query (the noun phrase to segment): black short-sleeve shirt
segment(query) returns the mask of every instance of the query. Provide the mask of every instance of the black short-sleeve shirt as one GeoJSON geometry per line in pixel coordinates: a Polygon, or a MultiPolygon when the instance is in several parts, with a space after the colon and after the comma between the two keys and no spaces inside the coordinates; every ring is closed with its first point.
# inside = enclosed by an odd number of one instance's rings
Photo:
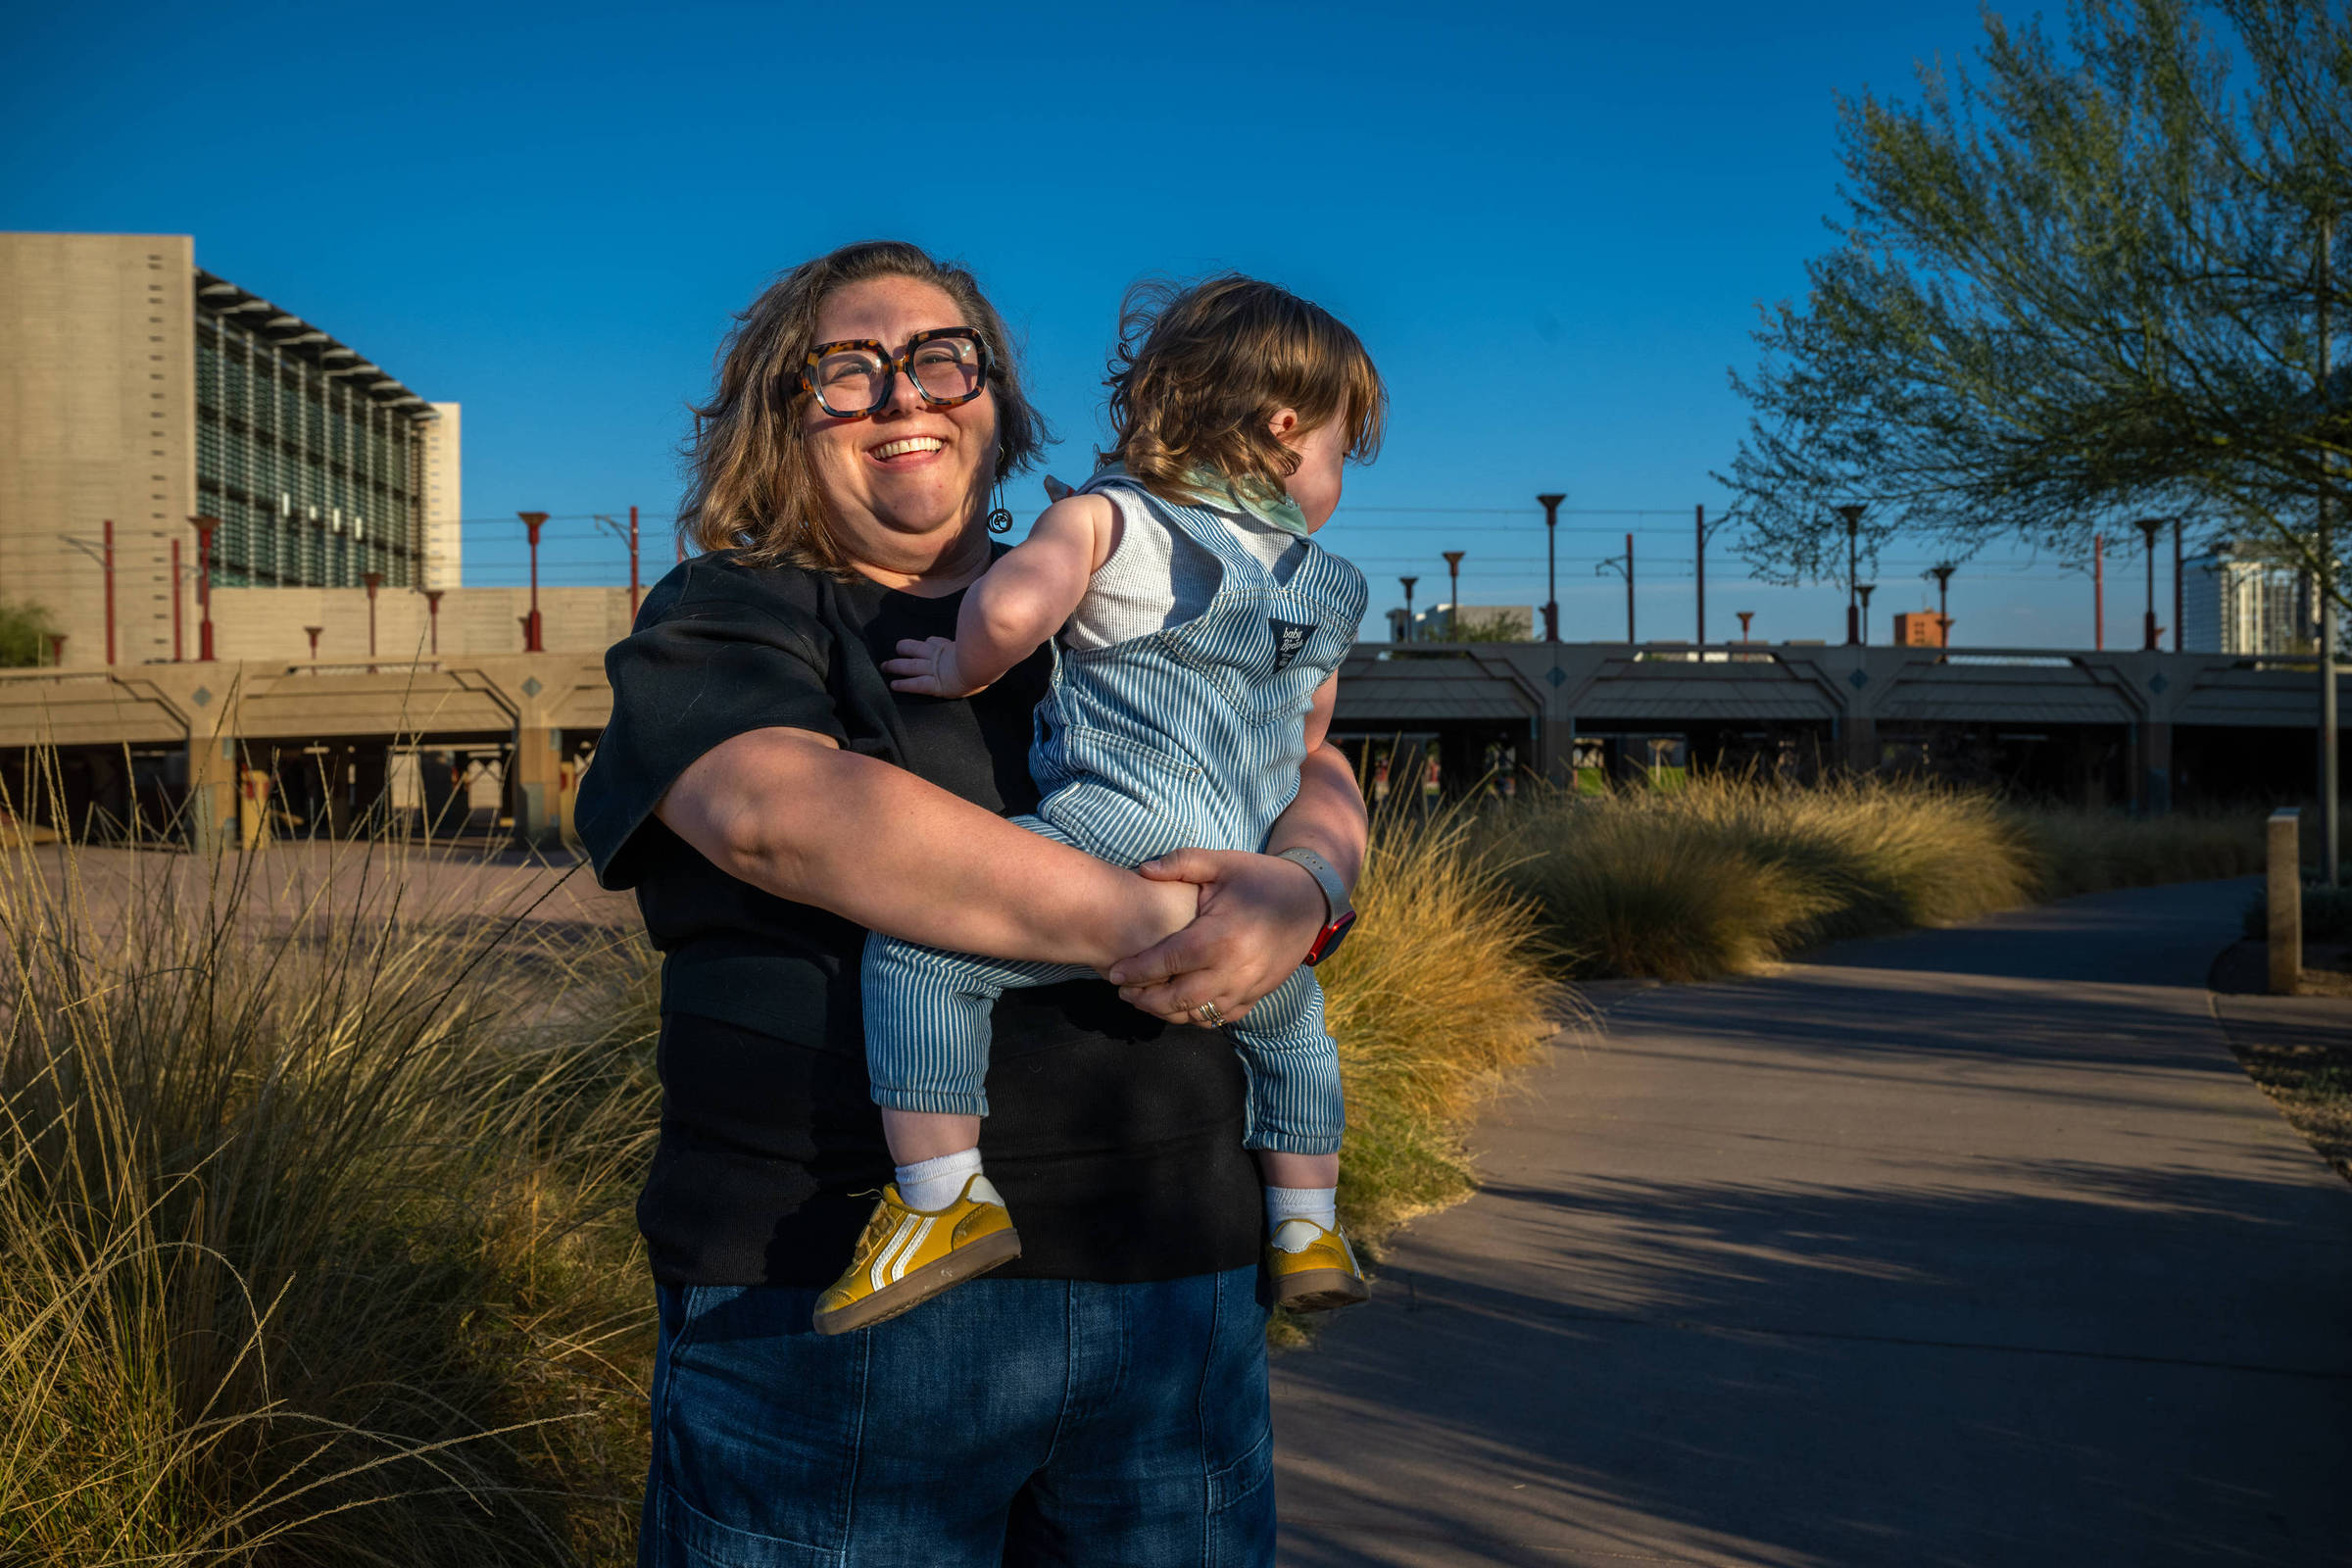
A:
{"type": "MultiPolygon", "coordinates": [[[[975,698],[947,701],[893,693],[878,666],[902,638],[953,634],[960,595],[931,600],[790,567],[753,568],[722,552],[683,563],[647,595],[632,634],[607,654],[614,711],[581,786],[575,821],[604,886],[634,889],[652,940],[663,956],[661,1135],[638,1213],[658,1279],[681,1285],[827,1284],[839,1274],[890,1163],[864,1074],[858,972],[866,931],[842,917],[769,895],[713,867],[653,814],[686,765],[733,735],[777,725],[818,731],[1000,814],[1032,809],[1037,796],[1026,767],[1033,711],[1052,668],[1047,650],[975,698]]],[[[1244,1077],[1228,1043],[1210,1031],[1165,1025],[1123,1004],[1103,982],[1086,981],[1007,993],[996,1006],[983,1154],[1023,1237],[1024,1256],[1004,1272],[1110,1282],[1167,1278],[1250,1264],[1260,1244],[1258,1178],[1243,1147],[1244,1077]]]]}

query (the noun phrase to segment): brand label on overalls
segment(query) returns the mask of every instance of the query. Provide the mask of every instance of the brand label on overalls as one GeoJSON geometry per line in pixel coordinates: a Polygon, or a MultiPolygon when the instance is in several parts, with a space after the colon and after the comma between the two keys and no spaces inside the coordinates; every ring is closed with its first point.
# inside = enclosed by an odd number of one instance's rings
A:
{"type": "Polygon", "coordinates": [[[1274,672],[1278,673],[1287,668],[1304,648],[1315,628],[1312,624],[1298,624],[1269,617],[1268,624],[1273,633],[1276,651],[1274,672]]]}

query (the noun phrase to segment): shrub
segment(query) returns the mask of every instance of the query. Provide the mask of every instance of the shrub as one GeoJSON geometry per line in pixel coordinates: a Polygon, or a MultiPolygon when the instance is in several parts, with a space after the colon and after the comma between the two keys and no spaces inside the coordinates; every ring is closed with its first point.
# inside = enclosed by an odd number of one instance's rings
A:
{"type": "Polygon", "coordinates": [[[1475,1183],[1462,1140],[1475,1109],[1538,1055],[1569,1012],[1567,994],[1550,976],[1534,902],[1512,891],[1499,869],[1467,853],[1468,818],[1447,812],[1427,820],[1403,810],[1382,814],[1355,901],[1361,919],[1345,944],[1319,970],[1348,1098],[1348,1134],[1342,1156],[1341,1205],[1349,1233],[1373,1246],[1398,1222],[1467,1197],[1475,1183]]]}
{"type": "Polygon", "coordinates": [[[1822,940],[1963,919],[2023,902],[2033,878],[2021,835],[1989,798],[1922,784],[1862,782],[1797,789],[1722,775],[1695,777],[1674,791],[1542,792],[1490,819],[1483,836],[1485,853],[1518,889],[1538,903],[1573,972],[1686,981],[1751,969],[1822,940]]]}
{"type": "Polygon", "coordinates": [[[624,1558],[642,1468],[641,1396],[648,1304],[626,1203],[655,1120],[643,1045],[597,1026],[612,969],[483,911],[419,907],[400,854],[380,846],[295,847],[215,862],[145,852],[0,850],[0,1562],[465,1565],[624,1558]]]}
{"type": "Polygon", "coordinates": [[[2034,891],[2038,898],[2057,899],[2115,888],[2233,877],[2261,870],[2264,860],[2263,817],[2256,810],[2230,815],[2190,812],[2136,818],[2112,811],[2043,807],[2013,811],[2036,867],[2034,891]]]}

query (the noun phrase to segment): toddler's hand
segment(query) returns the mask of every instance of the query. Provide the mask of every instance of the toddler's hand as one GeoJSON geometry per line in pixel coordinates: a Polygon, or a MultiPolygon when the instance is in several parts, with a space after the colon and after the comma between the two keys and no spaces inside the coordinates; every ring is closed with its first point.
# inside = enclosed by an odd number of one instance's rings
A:
{"type": "Polygon", "coordinates": [[[933,636],[927,639],[906,639],[898,644],[899,657],[882,662],[881,667],[895,691],[950,698],[965,697],[985,688],[986,683],[968,684],[959,669],[955,640],[933,636]]]}

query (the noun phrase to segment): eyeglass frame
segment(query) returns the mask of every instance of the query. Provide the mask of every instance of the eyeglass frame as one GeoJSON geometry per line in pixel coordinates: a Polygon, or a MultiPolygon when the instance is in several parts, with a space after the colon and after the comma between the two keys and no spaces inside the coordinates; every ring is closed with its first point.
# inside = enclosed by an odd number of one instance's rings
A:
{"type": "Polygon", "coordinates": [[[828,416],[848,420],[869,418],[891,403],[900,373],[906,372],[919,399],[931,408],[954,408],[974,400],[988,389],[994,369],[994,356],[986,335],[976,328],[963,325],[927,329],[913,333],[896,357],[880,339],[834,340],[814,345],[806,356],[800,383],[828,416]],[[839,413],[827,405],[812,376],[824,355],[854,348],[869,350],[883,362],[884,380],[874,402],[860,413],[839,413]],[[979,354],[979,375],[973,390],[951,398],[935,398],[907,368],[914,353],[922,344],[942,338],[958,336],[971,338],[979,354]]]}

